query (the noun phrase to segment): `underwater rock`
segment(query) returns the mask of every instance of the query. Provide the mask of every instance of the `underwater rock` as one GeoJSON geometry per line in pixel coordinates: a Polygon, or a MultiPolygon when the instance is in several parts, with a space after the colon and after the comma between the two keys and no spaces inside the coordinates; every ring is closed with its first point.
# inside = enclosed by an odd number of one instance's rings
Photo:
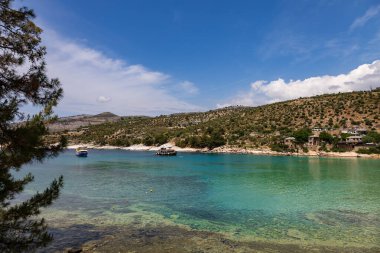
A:
{"type": "Polygon", "coordinates": [[[287,235],[290,237],[302,240],[305,239],[306,236],[307,235],[298,230],[294,229],[290,229],[287,231],[287,235]]]}

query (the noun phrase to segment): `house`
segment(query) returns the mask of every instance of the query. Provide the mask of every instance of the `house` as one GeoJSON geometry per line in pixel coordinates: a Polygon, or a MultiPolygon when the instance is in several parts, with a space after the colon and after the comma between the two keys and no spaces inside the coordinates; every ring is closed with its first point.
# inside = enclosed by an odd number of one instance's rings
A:
{"type": "Polygon", "coordinates": [[[322,128],[314,127],[312,130],[312,132],[320,132],[324,130],[322,128]]]}
{"type": "Polygon", "coordinates": [[[290,148],[294,148],[295,146],[295,138],[293,137],[288,137],[284,139],[284,144],[288,146],[290,148]]]}
{"type": "Polygon", "coordinates": [[[357,128],[356,131],[358,135],[366,135],[368,131],[366,130],[368,129],[362,128],[357,128]]]}
{"type": "Polygon", "coordinates": [[[360,135],[365,135],[367,133],[367,129],[363,128],[351,128],[349,129],[345,129],[341,131],[341,133],[355,135],[355,136],[360,135]]]}
{"type": "Polygon", "coordinates": [[[361,144],[362,142],[362,136],[349,136],[348,138],[347,136],[346,143],[351,144],[361,144]]]}
{"type": "Polygon", "coordinates": [[[315,127],[313,129],[312,127],[312,132],[319,132],[327,131],[331,130],[327,128],[315,127]]]}
{"type": "Polygon", "coordinates": [[[313,136],[309,136],[308,139],[308,146],[319,146],[320,144],[320,139],[318,135],[311,135],[313,136]]]}
{"type": "Polygon", "coordinates": [[[338,142],[336,145],[337,148],[341,150],[343,150],[347,152],[348,151],[352,151],[355,147],[355,145],[353,144],[348,143],[345,141],[340,141],[342,142],[338,142]]]}

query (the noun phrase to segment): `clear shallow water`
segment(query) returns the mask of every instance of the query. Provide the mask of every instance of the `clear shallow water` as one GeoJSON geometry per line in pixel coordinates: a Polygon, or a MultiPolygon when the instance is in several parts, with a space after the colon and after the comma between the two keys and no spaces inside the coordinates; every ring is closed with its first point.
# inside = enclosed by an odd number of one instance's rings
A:
{"type": "Polygon", "coordinates": [[[62,215],[71,215],[84,223],[92,219],[100,221],[110,220],[114,222],[127,224],[132,221],[124,214],[137,213],[151,214],[152,220],[159,218],[178,224],[182,224],[194,229],[223,233],[239,240],[272,240],[282,242],[296,242],[333,245],[349,245],[371,247],[380,245],[380,160],[295,157],[282,157],[239,155],[182,153],[175,157],[155,157],[152,152],[135,152],[112,150],[91,150],[88,158],[77,158],[70,149],[58,157],[41,164],[35,164],[27,167],[23,172],[32,172],[35,176],[35,182],[28,187],[27,192],[43,190],[52,179],[60,175],[64,175],[65,185],[60,199],[46,211],[52,221],[62,215]]]}

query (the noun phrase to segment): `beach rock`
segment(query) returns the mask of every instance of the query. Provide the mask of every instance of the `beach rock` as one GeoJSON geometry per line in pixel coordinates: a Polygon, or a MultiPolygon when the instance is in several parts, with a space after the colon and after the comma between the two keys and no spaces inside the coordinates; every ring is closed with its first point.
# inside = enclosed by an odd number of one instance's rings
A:
{"type": "Polygon", "coordinates": [[[78,253],[82,252],[82,248],[70,248],[72,249],[69,249],[68,248],[67,253],[78,253]]]}

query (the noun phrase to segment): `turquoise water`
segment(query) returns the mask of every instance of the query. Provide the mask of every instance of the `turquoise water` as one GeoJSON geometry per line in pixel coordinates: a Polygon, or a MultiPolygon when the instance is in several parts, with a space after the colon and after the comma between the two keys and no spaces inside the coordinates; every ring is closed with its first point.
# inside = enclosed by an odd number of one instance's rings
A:
{"type": "Polygon", "coordinates": [[[27,167],[23,172],[32,172],[35,176],[35,181],[27,187],[27,193],[43,190],[52,179],[60,175],[64,175],[65,185],[59,200],[44,212],[52,223],[61,216],[69,217],[73,223],[90,223],[95,219],[100,224],[127,224],[131,222],[128,215],[140,212],[147,216],[194,229],[222,233],[238,240],[270,240],[282,242],[297,242],[318,244],[351,245],[367,247],[379,246],[380,208],[380,161],[368,159],[343,159],[333,158],[262,156],[244,155],[180,153],[175,157],[157,157],[151,152],[136,152],[112,150],[90,150],[88,158],[76,158],[72,150],[68,150],[56,158],[49,160],[42,164],[34,164],[27,167]]]}

